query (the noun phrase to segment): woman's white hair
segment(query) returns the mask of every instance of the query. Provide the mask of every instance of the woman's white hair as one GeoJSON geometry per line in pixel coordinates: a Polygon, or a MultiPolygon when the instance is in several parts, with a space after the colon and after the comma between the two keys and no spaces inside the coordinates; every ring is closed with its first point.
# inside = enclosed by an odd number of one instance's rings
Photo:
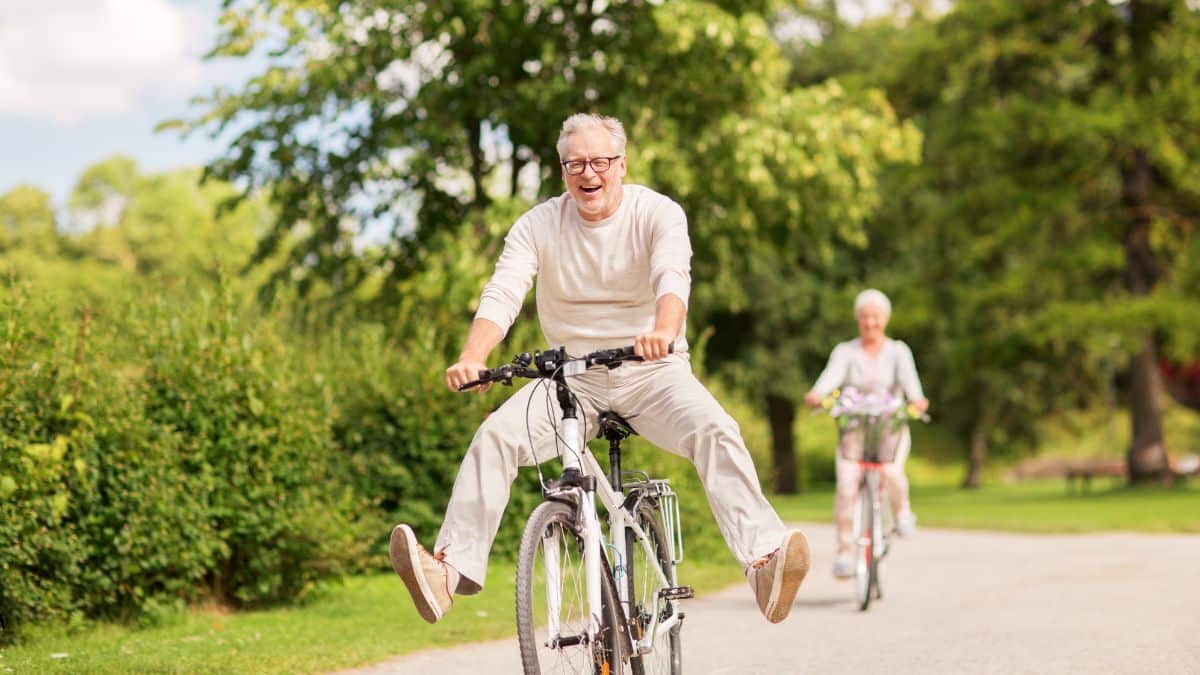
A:
{"type": "Polygon", "coordinates": [[[556,147],[560,160],[565,158],[566,145],[570,136],[594,127],[602,127],[609,133],[614,154],[621,155],[625,154],[627,139],[623,125],[616,117],[598,115],[589,113],[576,113],[567,118],[563,123],[556,147]]]}
{"type": "Polygon", "coordinates": [[[891,302],[885,294],[874,288],[861,291],[857,296],[854,303],[854,310],[856,318],[867,305],[875,305],[881,309],[885,317],[890,317],[892,309],[891,302]]]}

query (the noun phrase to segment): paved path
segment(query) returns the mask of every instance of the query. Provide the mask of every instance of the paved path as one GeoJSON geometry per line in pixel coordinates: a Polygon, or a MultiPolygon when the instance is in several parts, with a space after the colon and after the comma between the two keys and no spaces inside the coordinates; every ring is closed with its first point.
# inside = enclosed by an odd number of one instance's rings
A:
{"type": "MultiPolygon", "coordinates": [[[[983,674],[1067,674],[1152,673],[1156,675],[1200,673],[1200,536],[1134,535],[1037,536],[924,529],[914,539],[898,542],[888,563],[884,598],[865,613],[857,612],[849,583],[830,578],[832,531],[828,525],[805,525],[816,559],[787,622],[771,626],[761,618],[746,585],[687,601],[683,635],[685,672],[691,675],[740,675],[794,673],[983,674]]],[[[483,675],[520,672],[517,645],[514,639],[449,649],[425,651],[352,672],[358,675],[394,674],[483,675]]]]}

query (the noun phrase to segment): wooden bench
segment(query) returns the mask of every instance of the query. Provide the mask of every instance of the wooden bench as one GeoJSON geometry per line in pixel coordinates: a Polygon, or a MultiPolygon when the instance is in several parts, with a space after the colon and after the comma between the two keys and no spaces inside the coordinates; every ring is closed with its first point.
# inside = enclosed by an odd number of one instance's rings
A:
{"type": "MultiPolygon", "coordinates": [[[[1033,458],[1019,463],[1009,474],[1010,479],[1019,480],[1053,478],[1062,478],[1066,480],[1068,492],[1084,493],[1090,491],[1092,478],[1105,477],[1128,479],[1127,466],[1124,458],[1033,458]]],[[[1168,455],[1171,484],[1178,484],[1190,477],[1200,477],[1200,457],[1194,454],[1168,455]]]]}
{"type": "Polygon", "coordinates": [[[1121,458],[1034,458],[1019,463],[1010,473],[1010,477],[1016,480],[1047,478],[1065,478],[1068,492],[1077,492],[1082,493],[1090,491],[1092,478],[1097,477],[1110,477],[1123,479],[1127,477],[1125,460],[1121,458]]]}

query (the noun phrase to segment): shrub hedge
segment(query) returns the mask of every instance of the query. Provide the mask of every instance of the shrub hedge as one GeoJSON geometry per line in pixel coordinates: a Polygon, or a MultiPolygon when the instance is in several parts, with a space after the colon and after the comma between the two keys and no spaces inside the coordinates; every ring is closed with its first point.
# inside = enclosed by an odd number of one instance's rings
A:
{"type": "MultiPolygon", "coordinates": [[[[387,569],[386,540],[394,522],[412,523],[427,546],[433,544],[462,455],[481,420],[512,392],[501,386],[482,396],[453,394],[444,387],[443,371],[469,318],[450,311],[396,328],[375,320],[301,320],[283,311],[267,311],[223,284],[197,292],[167,286],[112,289],[88,309],[77,308],[45,289],[12,282],[0,288],[0,641],[12,639],[18,626],[29,621],[147,617],[164,607],[214,601],[237,607],[296,600],[321,579],[364,569],[387,569]]],[[[701,488],[686,460],[631,446],[637,465],[673,474],[683,495],[694,552],[721,548],[701,488]]],[[[525,469],[518,478],[493,552],[497,557],[514,554],[525,518],[540,497],[534,470],[525,469]]],[[[538,348],[535,322],[525,320],[512,339],[520,349],[538,348]]],[[[503,361],[510,346],[503,344],[494,357],[503,361]]]]}

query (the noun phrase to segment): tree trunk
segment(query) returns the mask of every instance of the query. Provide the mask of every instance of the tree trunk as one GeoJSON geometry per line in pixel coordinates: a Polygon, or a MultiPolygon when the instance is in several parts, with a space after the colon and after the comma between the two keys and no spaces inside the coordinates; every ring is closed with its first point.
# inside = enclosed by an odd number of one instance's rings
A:
{"type": "MultiPolygon", "coordinates": [[[[1131,412],[1133,436],[1127,457],[1128,476],[1131,484],[1165,480],[1169,477],[1160,410],[1157,399],[1160,387],[1157,369],[1157,349],[1153,335],[1146,334],[1142,346],[1131,362],[1131,412]]],[[[1152,172],[1146,152],[1138,147],[1122,167],[1122,196],[1129,218],[1125,241],[1127,287],[1134,297],[1145,296],[1151,292],[1160,275],[1150,242],[1150,220],[1148,206],[1152,172]]]]}
{"type": "Polygon", "coordinates": [[[519,181],[519,176],[524,167],[528,162],[516,158],[517,151],[515,147],[511,164],[512,170],[510,178],[510,192],[509,196],[514,199],[518,196],[520,188],[519,181]]]}
{"type": "MultiPolygon", "coordinates": [[[[1147,333],[1143,338],[1143,345],[1131,362],[1131,412],[1133,437],[1126,459],[1130,483],[1141,483],[1170,479],[1158,401],[1157,347],[1153,334],[1147,333]]],[[[1121,159],[1122,202],[1128,218],[1125,232],[1126,284],[1132,296],[1141,297],[1152,292],[1161,275],[1150,241],[1153,173],[1148,154],[1143,147],[1135,147],[1121,159]]],[[[1150,61],[1154,37],[1158,30],[1170,23],[1171,4],[1165,3],[1130,0],[1128,27],[1136,91],[1139,98],[1150,96],[1150,61]]]]}
{"type": "Polygon", "coordinates": [[[1169,482],[1169,472],[1162,425],[1161,414],[1157,399],[1160,389],[1158,378],[1156,351],[1153,336],[1146,336],[1143,347],[1133,359],[1131,374],[1131,396],[1132,442],[1127,455],[1128,474],[1130,483],[1169,482]]]}
{"type": "Polygon", "coordinates": [[[793,425],[795,417],[795,405],[790,399],[776,395],[767,395],[768,415],[772,439],[773,490],[779,494],[794,494],[798,492],[796,479],[797,465],[794,447],[793,425]]]}
{"type": "Polygon", "coordinates": [[[470,157],[470,172],[474,193],[472,201],[473,206],[483,208],[490,204],[490,198],[487,193],[485,183],[486,171],[484,153],[482,146],[482,120],[469,119],[466,128],[468,139],[468,149],[470,157]]]}
{"type": "Polygon", "coordinates": [[[962,488],[976,489],[981,487],[983,471],[988,449],[988,425],[982,420],[976,422],[971,432],[968,456],[967,471],[962,484],[962,488]]]}

